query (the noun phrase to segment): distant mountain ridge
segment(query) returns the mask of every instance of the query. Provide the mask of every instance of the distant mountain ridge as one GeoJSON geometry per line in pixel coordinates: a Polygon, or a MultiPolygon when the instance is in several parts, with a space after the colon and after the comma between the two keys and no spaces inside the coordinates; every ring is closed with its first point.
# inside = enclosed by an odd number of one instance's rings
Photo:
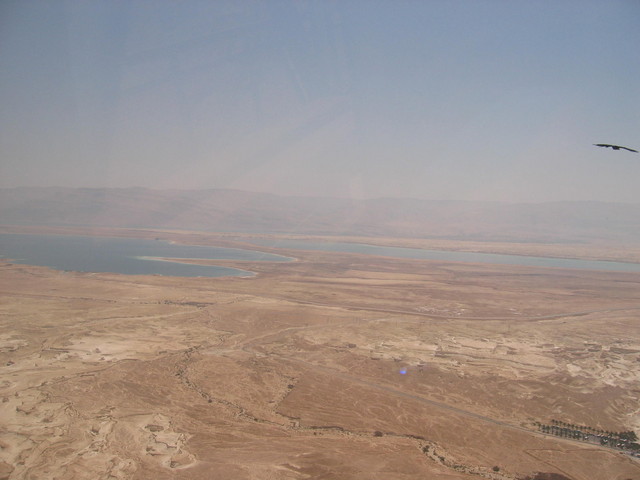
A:
{"type": "Polygon", "coordinates": [[[88,188],[20,187],[0,189],[0,224],[68,226],[102,226],[107,227],[187,229],[209,231],[403,237],[528,242],[588,242],[601,240],[628,243],[640,242],[640,204],[593,202],[509,203],[495,202],[443,201],[380,198],[364,200],[310,197],[291,197],[224,189],[200,190],[157,190],[142,188],[88,188]]]}

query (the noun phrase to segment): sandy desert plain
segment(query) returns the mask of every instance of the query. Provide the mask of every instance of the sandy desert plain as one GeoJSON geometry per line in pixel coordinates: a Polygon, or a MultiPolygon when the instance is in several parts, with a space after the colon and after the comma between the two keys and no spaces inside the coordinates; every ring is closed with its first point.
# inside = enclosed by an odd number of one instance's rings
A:
{"type": "MultiPolygon", "coordinates": [[[[211,261],[215,265],[235,266],[258,273],[250,278],[187,278],[68,272],[1,261],[0,266],[0,479],[393,479],[468,480],[475,479],[640,480],[639,460],[611,448],[542,434],[535,424],[559,421],[613,431],[640,430],[640,274],[442,262],[259,247],[263,250],[295,257],[298,261],[286,263],[211,261]]],[[[182,242],[247,248],[248,236],[160,231],[45,229],[41,232],[157,237],[182,242]]],[[[608,248],[544,246],[546,254],[563,256],[569,249],[587,258],[607,257],[608,248]]],[[[486,244],[483,248],[510,254],[508,246],[486,244]]],[[[539,244],[530,252],[540,255],[539,244]]]]}

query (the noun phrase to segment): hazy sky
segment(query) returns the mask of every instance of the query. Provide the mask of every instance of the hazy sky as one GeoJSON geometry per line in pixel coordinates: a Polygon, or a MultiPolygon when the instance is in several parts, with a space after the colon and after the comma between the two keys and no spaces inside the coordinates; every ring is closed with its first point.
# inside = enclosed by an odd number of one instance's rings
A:
{"type": "Polygon", "coordinates": [[[640,202],[640,154],[597,148],[592,143],[615,143],[640,149],[640,0],[609,0],[327,1],[53,1],[3,0],[0,4],[0,186],[49,186],[185,188],[233,188],[282,194],[354,197],[402,197],[522,201],[595,200],[640,202]]]}

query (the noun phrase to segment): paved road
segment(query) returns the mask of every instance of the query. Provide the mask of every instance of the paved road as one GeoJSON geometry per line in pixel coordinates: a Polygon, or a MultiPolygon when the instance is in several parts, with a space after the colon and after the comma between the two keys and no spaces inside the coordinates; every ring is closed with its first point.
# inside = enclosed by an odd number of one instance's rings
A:
{"type": "Polygon", "coordinates": [[[350,310],[365,311],[416,316],[439,319],[474,320],[534,320],[532,321],[581,316],[596,313],[603,313],[632,310],[640,310],[640,306],[633,306],[615,307],[572,312],[543,315],[537,315],[529,316],[523,315],[479,317],[478,316],[446,315],[414,311],[410,310],[390,309],[335,303],[327,303],[310,301],[278,296],[269,297],[285,301],[292,303],[350,310]]]}

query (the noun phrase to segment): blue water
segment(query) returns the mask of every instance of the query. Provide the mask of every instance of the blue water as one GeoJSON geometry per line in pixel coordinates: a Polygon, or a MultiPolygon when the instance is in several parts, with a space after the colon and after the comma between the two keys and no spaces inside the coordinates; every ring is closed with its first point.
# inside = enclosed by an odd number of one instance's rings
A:
{"type": "MultiPolygon", "coordinates": [[[[16,263],[45,266],[60,270],[91,272],[107,272],[134,275],[157,275],[192,277],[250,276],[252,272],[227,267],[194,265],[174,262],[159,261],[163,258],[219,259],[253,261],[291,261],[291,258],[252,250],[172,244],[164,241],[126,238],[50,235],[0,234],[0,257],[7,258],[16,263]]],[[[398,258],[528,266],[627,272],[640,272],[640,264],[632,263],[525,256],[464,252],[428,250],[341,242],[315,242],[303,240],[265,239],[253,239],[252,243],[269,247],[329,251],[375,255],[398,258]]]]}
{"type": "Polygon", "coordinates": [[[510,265],[607,271],[628,272],[640,272],[640,264],[634,263],[541,257],[468,252],[428,250],[412,248],[377,246],[365,244],[333,242],[316,242],[303,240],[273,239],[266,240],[252,239],[251,243],[259,245],[279,248],[315,250],[376,255],[389,257],[454,262],[484,263],[510,265]]]}
{"type": "Polygon", "coordinates": [[[195,265],[175,262],[160,261],[161,258],[175,258],[214,259],[253,261],[291,261],[291,258],[257,251],[217,247],[193,246],[173,244],[164,241],[126,238],[49,235],[0,234],[0,257],[7,258],[16,263],[51,267],[58,270],[89,272],[105,272],[132,275],[158,275],[194,277],[250,276],[252,272],[227,267],[195,265]]]}

